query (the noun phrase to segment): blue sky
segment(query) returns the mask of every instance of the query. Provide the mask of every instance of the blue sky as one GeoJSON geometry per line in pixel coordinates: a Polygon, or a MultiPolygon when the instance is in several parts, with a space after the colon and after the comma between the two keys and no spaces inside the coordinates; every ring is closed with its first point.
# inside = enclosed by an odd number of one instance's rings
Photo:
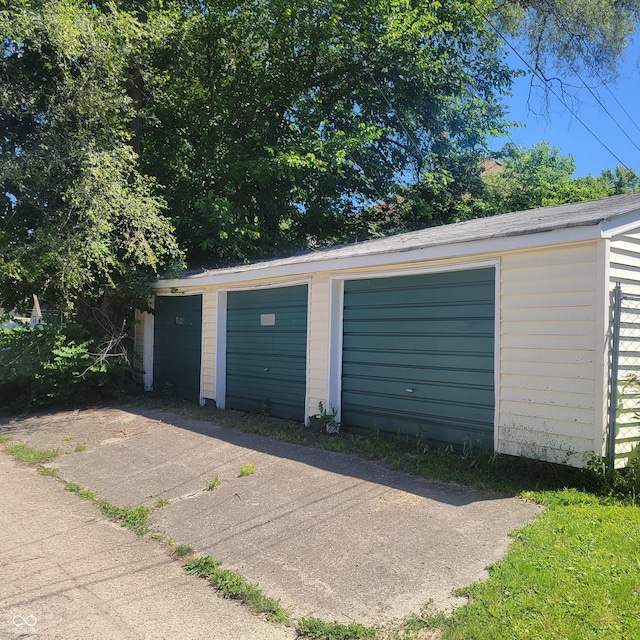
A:
{"type": "MultiPolygon", "coordinates": [[[[543,140],[560,149],[563,154],[575,155],[576,163],[575,177],[589,174],[597,175],[605,168],[613,168],[622,163],[640,173],[640,151],[634,144],[640,147],[640,71],[638,67],[640,59],[640,35],[636,35],[635,39],[626,50],[618,80],[607,88],[599,87],[594,91],[600,100],[633,141],[629,140],[586,89],[580,89],[577,93],[577,100],[570,106],[580,119],[618,156],[619,160],[609,153],[555,97],[551,97],[550,107],[548,116],[536,115],[527,110],[527,100],[529,92],[529,77],[518,78],[514,84],[512,97],[507,98],[510,119],[524,122],[527,126],[511,130],[510,138],[516,144],[527,147],[543,140]],[[613,98],[613,94],[632,118],[631,121],[613,98]]],[[[540,94],[532,94],[531,107],[540,112],[540,94]]],[[[522,67],[522,63],[513,55],[509,62],[515,67],[522,67]]],[[[506,138],[497,141],[497,147],[510,140],[506,138]]]]}

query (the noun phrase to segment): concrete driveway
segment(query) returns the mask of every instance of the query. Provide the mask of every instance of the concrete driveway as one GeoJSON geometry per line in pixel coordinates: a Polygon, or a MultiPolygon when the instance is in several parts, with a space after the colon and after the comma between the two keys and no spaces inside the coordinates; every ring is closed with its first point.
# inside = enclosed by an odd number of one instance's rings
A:
{"type": "MultiPolygon", "coordinates": [[[[152,513],[153,530],[220,560],[225,568],[236,570],[291,610],[295,617],[316,616],[331,621],[379,624],[417,612],[430,600],[434,610],[445,610],[462,602],[451,591],[487,577],[486,567],[502,557],[509,543],[509,532],[528,523],[540,509],[521,500],[461,486],[417,478],[353,456],[285,443],[231,430],[164,411],[118,408],[68,411],[0,423],[0,432],[39,449],[58,447],[71,452],[51,463],[61,478],[94,490],[116,506],[155,506],[161,497],[170,503],[152,513]],[[255,463],[255,474],[240,477],[240,466],[255,463]],[[206,482],[217,475],[220,485],[207,491],[206,482]],[[87,447],[75,453],[78,443],[87,447]]],[[[176,585],[166,607],[179,606],[184,581],[208,588],[206,598],[217,600],[216,609],[229,605],[202,582],[182,575],[158,542],[138,539],[104,520],[93,506],[62,490],[62,485],[3,459],[0,494],[3,504],[19,483],[37,482],[47,494],[51,518],[69,548],[82,544],[82,538],[63,535],[72,522],[74,531],[90,526],[115,537],[107,546],[143,545],[176,585]]],[[[25,587],[41,575],[43,563],[53,562],[52,557],[25,560],[17,574],[0,586],[0,611],[5,617],[14,611],[35,612],[48,597],[49,581],[36,590],[25,587]]],[[[285,637],[289,629],[250,629],[238,635],[232,623],[220,622],[234,630],[229,637],[285,637]]],[[[5,547],[0,558],[5,573],[21,543],[8,554],[5,547]]],[[[56,561],[63,569],[75,561],[72,553],[56,561]]],[[[19,526],[8,527],[11,536],[24,536],[19,526]]],[[[127,575],[113,575],[114,590],[127,575]]],[[[45,507],[26,504],[25,509],[40,511],[45,507]]],[[[246,622],[247,612],[233,604],[246,622]]],[[[20,507],[8,517],[20,519],[20,507]]]]}

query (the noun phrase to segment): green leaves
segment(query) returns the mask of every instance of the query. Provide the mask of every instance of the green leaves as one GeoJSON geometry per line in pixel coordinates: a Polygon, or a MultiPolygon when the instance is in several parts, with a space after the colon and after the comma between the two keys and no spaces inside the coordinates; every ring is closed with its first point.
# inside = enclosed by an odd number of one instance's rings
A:
{"type": "Polygon", "coordinates": [[[353,0],[337,3],[320,0],[196,4],[174,24],[175,30],[156,60],[164,62],[162,92],[143,109],[146,122],[140,153],[142,166],[162,183],[179,240],[188,251],[191,264],[228,263],[343,239],[348,232],[344,223],[362,207],[390,196],[396,189],[396,183],[431,166],[430,155],[481,148],[485,131],[502,128],[502,110],[494,96],[508,87],[510,74],[502,63],[498,44],[470,4],[455,0],[439,3],[372,0],[364,3],[353,0]]]}
{"type": "Polygon", "coordinates": [[[132,64],[148,49],[151,34],[136,15],[110,7],[102,12],[76,0],[50,0],[46,2],[9,2],[9,12],[0,14],[0,24],[6,36],[2,42],[3,54],[0,60],[0,181],[6,194],[0,216],[0,305],[11,308],[35,292],[65,312],[73,310],[79,298],[100,306],[106,291],[118,288],[121,296],[141,279],[139,274],[154,275],[168,264],[182,259],[155,182],[138,171],[136,155],[128,144],[135,105],[129,94],[132,64]]]}

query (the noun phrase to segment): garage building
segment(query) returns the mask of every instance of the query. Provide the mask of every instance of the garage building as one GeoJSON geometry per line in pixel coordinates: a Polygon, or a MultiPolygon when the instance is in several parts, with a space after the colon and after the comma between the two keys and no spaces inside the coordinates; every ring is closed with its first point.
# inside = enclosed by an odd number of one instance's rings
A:
{"type": "Polygon", "coordinates": [[[438,446],[469,446],[582,466],[593,452],[604,453],[608,421],[612,289],[618,281],[628,293],[640,294],[640,193],[474,220],[247,265],[186,274],[178,279],[154,281],[156,313],[141,314],[135,341],[142,358],[146,389],[172,383],[184,397],[242,410],[260,411],[305,422],[323,405],[349,428],[419,436],[438,446]]]}

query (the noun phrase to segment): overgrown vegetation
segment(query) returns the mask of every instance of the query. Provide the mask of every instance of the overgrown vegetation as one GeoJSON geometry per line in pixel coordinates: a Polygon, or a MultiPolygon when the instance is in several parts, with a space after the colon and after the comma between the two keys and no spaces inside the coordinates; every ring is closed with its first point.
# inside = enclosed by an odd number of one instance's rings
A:
{"type": "Polygon", "coordinates": [[[264,595],[256,584],[248,582],[241,574],[220,568],[220,562],[209,556],[202,556],[189,561],[184,565],[184,569],[187,574],[197,576],[208,580],[218,591],[222,595],[227,598],[239,600],[245,603],[256,613],[264,614],[268,620],[283,624],[290,624],[290,614],[280,606],[279,602],[264,595]]]}
{"type": "Polygon", "coordinates": [[[37,407],[66,405],[118,397],[135,389],[130,369],[130,362],[124,346],[120,355],[109,358],[102,357],[104,348],[99,339],[85,326],[75,323],[68,323],[62,327],[58,324],[47,325],[42,328],[25,328],[0,329],[0,396],[3,400],[0,410],[6,413],[24,412],[37,407]]]}

